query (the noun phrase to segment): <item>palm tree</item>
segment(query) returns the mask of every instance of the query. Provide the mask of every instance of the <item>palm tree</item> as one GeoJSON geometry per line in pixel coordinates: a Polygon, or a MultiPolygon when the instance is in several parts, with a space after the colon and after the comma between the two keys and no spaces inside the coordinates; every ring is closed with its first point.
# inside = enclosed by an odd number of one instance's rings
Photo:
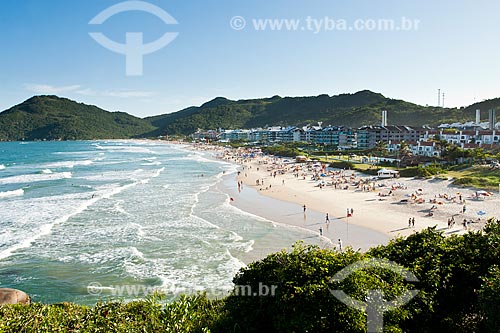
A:
{"type": "Polygon", "coordinates": [[[400,145],[399,152],[399,154],[401,158],[402,159],[406,157],[410,157],[413,155],[409,144],[405,141],[403,140],[400,145]]]}
{"type": "Polygon", "coordinates": [[[384,141],[378,141],[376,145],[373,150],[374,154],[377,156],[386,156],[388,152],[387,149],[387,143],[384,141]]]}
{"type": "Polygon", "coordinates": [[[441,157],[443,157],[448,154],[445,153],[450,149],[451,145],[450,143],[443,139],[437,138],[436,143],[436,147],[439,152],[441,157]]]}

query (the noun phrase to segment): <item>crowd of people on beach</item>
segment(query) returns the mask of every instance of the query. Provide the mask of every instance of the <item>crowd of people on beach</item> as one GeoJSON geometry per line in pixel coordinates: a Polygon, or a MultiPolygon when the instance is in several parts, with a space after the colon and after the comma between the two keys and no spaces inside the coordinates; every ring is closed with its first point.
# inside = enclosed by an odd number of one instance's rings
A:
{"type": "MultiPolygon", "coordinates": [[[[469,213],[466,217],[468,200],[478,201],[493,194],[476,192],[468,196],[461,192],[447,193],[427,193],[428,187],[411,189],[407,182],[394,179],[379,179],[375,177],[360,174],[351,170],[329,168],[327,164],[315,161],[299,162],[294,159],[277,157],[264,154],[259,148],[234,148],[212,147],[219,159],[242,165],[238,175],[247,178],[249,172],[256,171],[261,175],[267,173],[267,177],[262,177],[255,180],[255,188],[260,191],[273,191],[276,181],[284,187],[286,186],[285,177],[292,177],[298,181],[307,181],[322,192],[326,189],[344,191],[350,190],[355,192],[370,193],[375,193],[379,201],[384,201],[388,200],[393,203],[398,203],[412,212],[426,212],[422,217],[435,218],[438,213],[438,219],[442,221],[448,219],[448,229],[453,229],[456,224],[455,219],[456,215],[462,215],[462,228],[467,231],[472,223],[476,222],[469,213]],[[429,208],[417,209],[417,206],[423,206],[429,204],[429,208]],[[456,205],[461,207],[452,208],[456,205]]],[[[408,228],[415,229],[415,216],[411,216],[408,222],[408,228]]],[[[349,207],[346,211],[346,218],[352,218],[355,210],[349,207]]],[[[326,229],[331,220],[328,212],[325,219],[326,229]]],[[[243,181],[238,181],[238,192],[243,188],[243,181]]],[[[322,227],[319,231],[319,235],[323,236],[325,231],[322,227]]],[[[305,216],[307,207],[303,204],[303,211],[305,216]]],[[[481,220],[480,216],[476,221],[481,220]]]]}

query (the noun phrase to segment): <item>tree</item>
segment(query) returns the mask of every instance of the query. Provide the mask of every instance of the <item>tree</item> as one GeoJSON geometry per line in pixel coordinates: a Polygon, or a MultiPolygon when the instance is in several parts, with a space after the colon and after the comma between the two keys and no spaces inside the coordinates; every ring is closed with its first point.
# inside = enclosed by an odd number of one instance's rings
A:
{"type": "Polygon", "coordinates": [[[373,153],[374,155],[382,157],[383,156],[387,156],[388,153],[387,148],[387,143],[384,141],[378,141],[376,145],[373,149],[373,153]]]}
{"type": "MultiPolygon", "coordinates": [[[[275,296],[250,297],[234,294],[227,299],[226,306],[230,319],[225,331],[231,333],[236,326],[243,332],[366,332],[366,315],[360,311],[350,308],[332,295],[331,290],[342,290],[355,299],[365,301],[369,290],[383,290],[387,298],[394,298],[407,290],[407,285],[399,274],[380,268],[370,268],[356,271],[340,282],[332,282],[332,277],[345,267],[368,257],[351,249],[341,253],[334,250],[322,250],[317,247],[297,244],[291,252],[283,251],[251,264],[235,277],[233,282],[238,286],[249,286],[251,291],[262,289],[262,286],[275,287],[275,296]]],[[[399,332],[398,323],[408,316],[409,312],[404,307],[385,313],[384,320],[386,331],[399,332]]]]}
{"type": "Polygon", "coordinates": [[[403,140],[400,145],[399,152],[401,159],[405,158],[410,157],[413,155],[409,143],[403,140]]]}

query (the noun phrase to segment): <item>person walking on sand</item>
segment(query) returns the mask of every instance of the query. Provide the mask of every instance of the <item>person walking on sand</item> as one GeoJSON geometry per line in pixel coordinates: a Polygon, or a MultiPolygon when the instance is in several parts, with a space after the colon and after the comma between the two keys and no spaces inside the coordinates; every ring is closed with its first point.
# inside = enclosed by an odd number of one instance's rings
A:
{"type": "Polygon", "coordinates": [[[329,223],[330,221],[328,212],[327,214],[326,212],[325,223],[329,223]]]}
{"type": "Polygon", "coordinates": [[[413,216],[412,221],[412,228],[416,227],[415,226],[415,219],[413,216]]]}
{"type": "Polygon", "coordinates": [[[321,226],[319,229],[320,236],[323,236],[323,229],[321,226]]]}
{"type": "Polygon", "coordinates": [[[353,211],[352,207],[350,211],[351,212],[351,216],[353,216],[354,209],[353,211]]]}
{"type": "Polygon", "coordinates": [[[342,240],[340,239],[338,239],[338,243],[339,251],[342,252],[343,251],[342,240]]]}
{"type": "Polygon", "coordinates": [[[412,218],[410,217],[408,221],[408,228],[411,228],[412,224],[412,218]]]}
{"type": "Polygon", "coordinates": [[[303,209],[304,215],[306,212],[306,210],[307,208],[305,204],[303,205],[303,209]]]}

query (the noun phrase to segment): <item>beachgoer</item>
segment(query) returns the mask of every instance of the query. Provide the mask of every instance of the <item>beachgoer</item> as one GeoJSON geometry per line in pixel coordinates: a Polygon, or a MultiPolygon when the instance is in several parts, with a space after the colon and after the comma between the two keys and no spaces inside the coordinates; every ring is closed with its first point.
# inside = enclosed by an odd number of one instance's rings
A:
{"type": "Polygon", "coordinates": [[[410,217],[408,221],[408,228],[411,228],[412,224],[412,218],[410,217]]]}
{"type": "Polygon", "coordinates": [[[329,215],[330,214],[326,213],[325,222],[328,223],[330,222],[329,215]]]}
{"type": "Polygon", "coordinates": [[[324,235],[323,234],[323,230],[322,227],[319,228],[320,236],[324,235]]]}
{"type": "Polygon", "coordinates": [[[342,253],[343,248],[341,239],[338,239],[339,252],[340,250],[342,253]]]}
{"type": "Polygon", "coordinates": [[[412,221],[412,228],[416,227],[415,226],[415,219],[413,216],[412,221]]]}
{"type": "Polygon", "coordinates": [[[466,205],[463,205],[462,212],[464,215],[466,211],[466,205]]]}
{"type": "Polygon", "coordinates": [[[306,213],[306,208],[307,210],[305,203],[303,206],[303,212],[306,213]]]}
{"type": "Polygon", "coordinates": [[[353,209],[351,207],[351,211],[350,209],[351,212],[351,215],[353,215],[353,209]]]}

